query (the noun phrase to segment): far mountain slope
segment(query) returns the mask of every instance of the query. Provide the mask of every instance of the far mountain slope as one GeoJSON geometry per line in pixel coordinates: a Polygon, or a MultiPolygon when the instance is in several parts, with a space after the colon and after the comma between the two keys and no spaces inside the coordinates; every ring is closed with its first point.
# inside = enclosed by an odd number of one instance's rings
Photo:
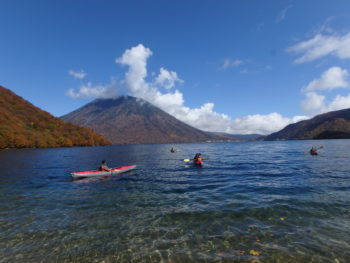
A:
{"type": "Polygon", "coordinates": [[[263,140],[261,139],[265,136],[264,135],[258,134],[231,134],[220,132],[214,132],[214,134],[223,136],[231,138],[236,141],[252,141],[263,140]]]}
{"type": "Polygon", "coordinates": [[[346,138],[350,138],[350,109],[343,109],[345,110],[334,111],[319,115],[318,115],[311,119],[298,122],[298,123],[288,125],[283,129],[275,133],[268,135],[264,140],[293,140],[300,139],[298,140],[315,139],[327,139],[346,138]]]}

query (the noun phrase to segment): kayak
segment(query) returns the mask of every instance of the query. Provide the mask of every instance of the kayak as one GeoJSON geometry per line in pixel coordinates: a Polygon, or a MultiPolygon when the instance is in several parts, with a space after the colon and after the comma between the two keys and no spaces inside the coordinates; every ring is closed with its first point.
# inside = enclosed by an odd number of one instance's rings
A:
{"type": "Polygon", "coordinates": [[[94,177],[106,176],[110,176],[126,172],[133,170],[136,168],[136,165],[132,165],[128,166],[125,166],[113,168],[112,169],[111,171],[102,171],[96,170],[86,171],[76,172],[70,173],[74,180],[75,179],[83,178],[94,177]]]}
{"type": "Polygon", "coordinates": [[[197,162],[199,163],[193,162],[193,164],[197,167],[202,167],[203,162],[197,162]]]}

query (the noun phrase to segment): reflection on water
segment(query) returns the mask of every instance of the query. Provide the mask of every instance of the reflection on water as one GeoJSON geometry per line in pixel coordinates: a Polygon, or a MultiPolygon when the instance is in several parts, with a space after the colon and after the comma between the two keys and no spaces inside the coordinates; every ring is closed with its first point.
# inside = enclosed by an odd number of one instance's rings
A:
{"type": "Polygon", "coordinates": [[[180,144],[175,146],[182,152],[170,153],[169,149],[174,145],[139,145],[77,148],[5,150],[0,151],[0,250],[1,262],[350,262],[350,180],[349,173],[350,141],[346,140],[316,141],[326,147],[316,158],[304,153],[316,142],[307,141],[242,143],[180,144]],[[125,174],[109,177],[72,180],[69,175],[72,171],[88,170],[97,168],[103,158],[112,166],[138,164],[138,169],[125,174]],[[198,169],[182,160],[191,157],[197,152],[201,152],[207,159],[203,167],[198,169]]]}

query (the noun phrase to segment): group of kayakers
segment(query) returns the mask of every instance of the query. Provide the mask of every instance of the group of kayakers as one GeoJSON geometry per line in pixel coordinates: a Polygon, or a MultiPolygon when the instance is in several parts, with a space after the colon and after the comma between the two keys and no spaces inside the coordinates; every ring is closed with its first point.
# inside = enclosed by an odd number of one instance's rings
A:
{"type": "MultiPolygon", "coordinates": [[[[196,153],[192,160],[193,160],[193,163],[197,166],[201,166],[203,163],[203,158],[201,154],[202,153],[196,153]]],[[[103,171],[110,171],[113,169],[109,168],[108,168],[106,160],[103,160],[98,170],[103,171]]],[[[312,155],[318,155],[318,154],[317,150],[323,148],[323,146],[319,147],[319,148],[312,146],[312,147],[309,152],[311,156],[312,155]]],[[[178,151],[177,150],[171,147],[170,152],[174,153],[178,151]]],[[[186,159],[189,160],[190,162],[190,159],[186,159]]]]}
{"type": "MultiPolygon", "coordinates": [[[[196,153],[193,159],[192,159],[194,164],[197,166],[201,166],[203,163],[203,159],[201,153],[196,153]]],[[[107,164],[106,160],[103,160],[101,163],[101,164],[98,169],[100,171],[111,171],[112,169],[107,166],[107,164]]],[[[172,148],[171,151],[174,150],[175,153],[176,151],[176,150],[172,148]]]]}
{"type": "MultiPolygon", "coordinates": [[[[201,153],[196,153],[194,157],[192,158],[194,159],[185,159],[186,161],[190,161],[192,160],[195,165],[197,166],[201,166],[203,163],[203,159],[201,153]]],[[[171,148],[170,151],[172,153],[178,152],[179,151],[173,148],[171,148]]]]}

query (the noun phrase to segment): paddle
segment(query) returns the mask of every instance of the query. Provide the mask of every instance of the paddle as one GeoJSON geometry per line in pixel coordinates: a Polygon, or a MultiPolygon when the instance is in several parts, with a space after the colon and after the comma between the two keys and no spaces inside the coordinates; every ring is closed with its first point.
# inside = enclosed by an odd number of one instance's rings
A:
{"type": "MultiPolygon", "coordinates": [[[[194,161],[194,159],[185,159],[182,161],[187,162],[194,161]]],[[[204,157],[201,159],[206,160],[208,159],[208,157],[204,157]]]]}

